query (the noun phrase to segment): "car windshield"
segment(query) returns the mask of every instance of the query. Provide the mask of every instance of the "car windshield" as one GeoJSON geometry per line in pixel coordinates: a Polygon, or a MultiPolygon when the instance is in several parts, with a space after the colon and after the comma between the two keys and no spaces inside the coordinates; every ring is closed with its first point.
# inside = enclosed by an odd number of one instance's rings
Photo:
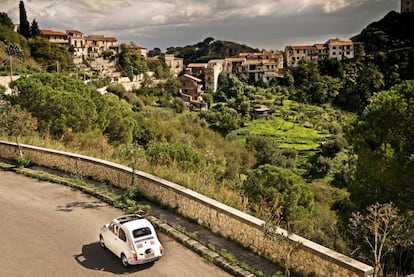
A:
{"type": "Polygon", "coordinates": [[[150,235],[151,233],[151,229],[148,227],[144,227],[139,229],[133,230],[133,236],[134,238],[138,238],[143,236],[150,235]]]}

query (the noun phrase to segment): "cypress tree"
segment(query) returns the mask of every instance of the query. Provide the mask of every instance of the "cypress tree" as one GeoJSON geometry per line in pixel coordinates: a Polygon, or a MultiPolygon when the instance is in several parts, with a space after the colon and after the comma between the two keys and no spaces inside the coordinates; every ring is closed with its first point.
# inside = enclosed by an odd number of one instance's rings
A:
{"type": "Polygon", "coordinates": [[[30,30],[31,32],[31,37],[33,37],[33,38],[41,35],[40,28],[39,30],[38,22],[34,19],[32,22],[30,30]]]}
{"type": "Polygon", "coordinates": [[[30,38],[30,24],[28,20],[27,21],[27,16],[23,1],[20,1],[19,5],[20,17],[20,22],[19,33],[22,35],[26,38],[30,38]]]}

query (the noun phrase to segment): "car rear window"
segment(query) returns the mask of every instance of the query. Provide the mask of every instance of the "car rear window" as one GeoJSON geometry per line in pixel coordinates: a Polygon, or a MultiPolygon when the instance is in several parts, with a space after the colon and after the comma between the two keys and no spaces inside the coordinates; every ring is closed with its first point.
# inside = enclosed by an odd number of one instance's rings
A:
{"type": "Polygon", "coordinates": [[[148,227],[144,227],[139,229],[133,230],[133,236],[134,238],[138,238],[143,236],[150,235],[151,233],[151,229],[148,227]]]}

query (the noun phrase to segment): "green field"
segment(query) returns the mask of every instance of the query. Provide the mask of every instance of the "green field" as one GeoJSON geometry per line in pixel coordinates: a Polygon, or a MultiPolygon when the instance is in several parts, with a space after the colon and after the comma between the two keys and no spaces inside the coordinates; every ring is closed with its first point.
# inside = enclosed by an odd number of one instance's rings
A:
{"type": "Polygon", "coordinates": [[[303,127],[301,125],[287,121],[279,117],[266,120],[256,120],[246,123],[244,127],[237,130],[235,132],[241,142],[245,143],[245,137],[248,135],[261,135],[273,139],[282,148],[291,148],[299,151],[312,150],[316,149],[319,145],[327,136],[326,134],[321,134],[316,130],[311,128],[303,127]]]}

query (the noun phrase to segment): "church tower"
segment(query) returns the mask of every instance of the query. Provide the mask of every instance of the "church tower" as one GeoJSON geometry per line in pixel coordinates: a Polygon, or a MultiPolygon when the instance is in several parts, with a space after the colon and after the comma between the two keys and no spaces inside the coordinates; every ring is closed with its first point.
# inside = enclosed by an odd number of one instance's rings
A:
{"type": "Polygon", "coordinates": [[[414,12],[414,0],[401,0],[401,13],[405,13],[414,12]]]}

